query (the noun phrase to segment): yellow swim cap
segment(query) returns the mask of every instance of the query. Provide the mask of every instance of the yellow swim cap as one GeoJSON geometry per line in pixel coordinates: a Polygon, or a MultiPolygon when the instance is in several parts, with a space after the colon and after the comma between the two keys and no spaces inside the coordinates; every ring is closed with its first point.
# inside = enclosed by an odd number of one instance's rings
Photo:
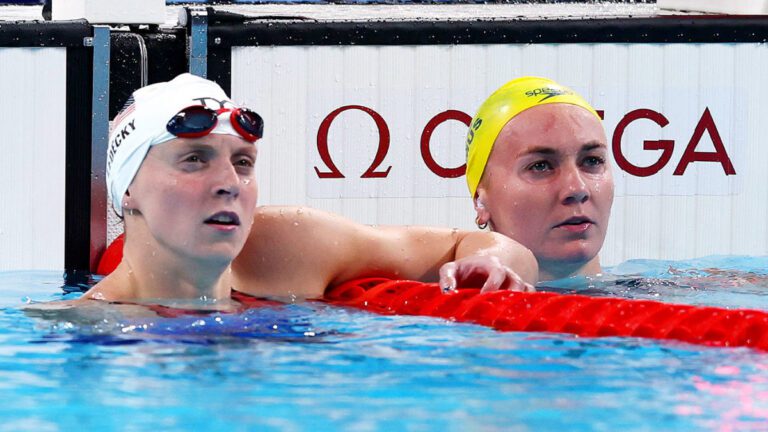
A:
{"type": "Polygon", "coordinates": [[[471,123],[466,142],[467,159],[466,178],[473,199],[496,139],[502,129],[509,121],[520,113],[532,107],[545,104],[560,103],[572,104],[583,107],[600,119],[596,111],[580,96],[572,90],[546,78],[534,77],[522,77],[510,81],[498,89],[481,105],[471,123]]]}

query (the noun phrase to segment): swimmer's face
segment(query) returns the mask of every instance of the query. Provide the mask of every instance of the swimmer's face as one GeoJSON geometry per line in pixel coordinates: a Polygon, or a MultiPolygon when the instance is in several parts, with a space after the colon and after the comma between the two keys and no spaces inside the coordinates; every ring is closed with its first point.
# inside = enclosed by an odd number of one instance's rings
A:
{"type": "Polygon", "coordinates": [[[604,241],[613,200],[614,186],[603,127],[595,116],[583,108],[568,104],[550,104],[532,108],[523,112],[508,122],[502,130],[495,143],[478,190],[478,200],[484,205],[477,207],[479,222],[489,222],[492,229],[516,240],[531,250],[538,259],[543,278],[556,278],[558,269],[566,273],[588,265],[599,268],[598,253],[604,241]]]}
{"type": "Polygon", "coordinates": [[[242,248],[249,233],[254,216],[257,198],[257,185],[255,179],[256,146],[238,137],[220,134],[210,134],[200,138],[188,139],[179,138],[152,147],[148,153],[131,185],[127,196],[128,208],[135,209],[134,215],[126,214],[126,224],[134,217],[138,231],[145,231],[151,238],[147,243],[171,251],[179,256],[204,259],[213,259],[228,262],[235,258],[242,248]]]}

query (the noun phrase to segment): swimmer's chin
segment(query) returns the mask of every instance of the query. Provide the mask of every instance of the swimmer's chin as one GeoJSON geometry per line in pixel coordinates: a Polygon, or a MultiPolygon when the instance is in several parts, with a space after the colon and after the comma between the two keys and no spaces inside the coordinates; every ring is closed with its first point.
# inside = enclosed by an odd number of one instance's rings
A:
{"type": "Polygon", "coordinates": [[[239,239],[230,238],[220,239],[215,243],[202,248],[186,249],[182,249],[175,251],[182,260],[195,264],[198,268],[205,267],[214,267],[222,270],[229,266],[241,253],[245,243],[245,238],[239,239]]]}

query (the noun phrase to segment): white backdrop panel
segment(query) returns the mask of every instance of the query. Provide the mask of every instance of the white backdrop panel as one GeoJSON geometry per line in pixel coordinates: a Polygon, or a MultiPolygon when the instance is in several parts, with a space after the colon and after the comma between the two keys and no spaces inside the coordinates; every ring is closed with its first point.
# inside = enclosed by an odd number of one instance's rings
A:
{"type": "Polygon", "coordinates": [[[2,199],[0,206],[0,270],[47,269],[63,270],[64,265],[65,159],[66,75],[66,48],[0,48],[0,130],[5,131],[1,147],[4,156],[0,160],[0,195],[2,199]]]}
{"type": "Polygon", "coordinates": [[[768,61],[767,47],[761,44],[541,44],[537,45],[316,46],[237,47],[232,50],[232,97],[263,114],[266,125],[259,158],[260,203],[267,204],[298,204],[327,209],[368,224],[433,224],[472,229],[474,216],[463,175],[457,175],[464,162],[465,123],[486,96],[508,80],[523,75],[547,76],[576,89],[604,113],[607,138],[613,148],[617,195],[602,261],[610,265],[632,258],[682,259],[712,254],[768,254],[766,171],[768,156],[760,129],[768,109],[761,101],[768,97],[768,86],[762,76],[768,61]]]}

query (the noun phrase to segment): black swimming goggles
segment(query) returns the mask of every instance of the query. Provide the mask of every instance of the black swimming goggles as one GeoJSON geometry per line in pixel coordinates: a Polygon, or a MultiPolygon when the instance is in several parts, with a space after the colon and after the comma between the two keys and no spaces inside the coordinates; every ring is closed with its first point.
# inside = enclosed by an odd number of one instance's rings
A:
{"type": "Polygon", "coordinates": [[[185,108],[171,118],[166,126],[168,132],[180,138],[198,138],[209,134],[214,130],[218,122],[218,116],[223,113],[230,112],[230,122],[234,129],[248,142],[254,142],[262,137],[263,131],[263,120],[259,114],[246,108],[224,108],[216,110],[200,105],[196,105],[185,108]]]}

